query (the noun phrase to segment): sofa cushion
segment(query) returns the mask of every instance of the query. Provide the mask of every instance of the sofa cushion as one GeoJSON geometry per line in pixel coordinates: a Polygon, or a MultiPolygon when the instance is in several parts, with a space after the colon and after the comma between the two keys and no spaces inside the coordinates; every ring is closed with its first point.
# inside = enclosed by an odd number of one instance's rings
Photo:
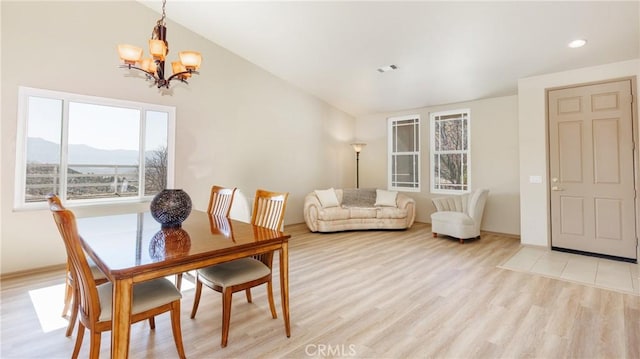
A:
{"type": "Polygon", "coordinates": [[[407,209],[404,208],[402,209],[395,207],[379,207],[377,210],[377,214],[376,218],[381,219],[391,219],[406,218],[407,216],[407,209]]]}
{"type": "Polygon", "coordinates": [[[375,206],[376,196],[376,189],[343,189],[342,204],[343,207],[355,207],[370,208],[375,206]]]}
{"type": "Polygon", "coordinates": [[[340,205],[337,198],[334,188],[330,188],[325,190],[316,190],[314,191],[319,200],[321,205],[323,208],[336,207],[340,205]]]}
{"type": "Polygon", "coordinates": [[[377,214],[377,209],[373,207],[371,208],[352,207],[348,209],[350,213],[350,218],[355,219],[357,219],[376,218],[377,214]]]}
{"type": "Polygon", "coordinates": [[[396,207],[397,192],[393,191],[390,191],[378,189],[376,191],[376,199],[375,206],[383,206],[396,207]]]}
{"type": "Polygon", "coordinates": [[[330,208],[325,208],[321,209],[318,213],[318,219],[326,221],[337,220],[350,219],[350,214],[349,209],[338,207],[332,207],[330,208]]]}
{"type": "Polygon", "coordinates": [[[466,214],[461,212],[449,211],[445,211],[441,212],[434,212],[431,216],[432,221],[455,223],[463,225],[474,225],[474,221],[471,217],[466,214]]]}

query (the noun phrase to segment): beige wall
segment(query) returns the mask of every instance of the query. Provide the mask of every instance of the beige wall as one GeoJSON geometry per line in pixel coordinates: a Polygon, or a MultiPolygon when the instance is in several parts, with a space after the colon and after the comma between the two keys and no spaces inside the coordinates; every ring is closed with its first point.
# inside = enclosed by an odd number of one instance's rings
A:
{"type": "Polygon", "coordinates": [[[387,188],[387,118],[401,115],[416,114],[421,115],[421,191],[417,193],[408,192],[417,202],[417,221],[431,223],[430,214],[435,210],[430,199],[442,195],[430,193],[429,158],[429,112],[469,108],[471,112],[471,188],[488,188],[490,193],[485,210],[482,226],[482,230],[511,234],[520,234],[519,220],[518,142],[517,101],[516,95],[468,102],[423,108],[393,113],[370,115],[357,118],[356,136],[367,144],[360,156],[360,187],[387,188]]]}
{"type": "Polygon", "coordinates": [[[521,226],[521,243],[530,245],[545,246],[550,246],[548,182],[547,170],[548,170],[546,139],[546,116],[545,89],[550,88],[605,80],[623,77],[640,76],[640,60],[633,60],[591,67],[527,78],[518,80],[518,103],[520,170],[520,178],[521,200],[520,204],[521,226]],[[542,176],[542,183],[530,183],[529,176],[542,176]]]}
{"type": "MultiPolygon", "coordinates": [[[[301,91],[241,58],[169,21],[167,26],[172,60],[180,49],[200,50],[204,57],[200,76],[194,76],[189,85],[176,84],[171,95],[161,95],[143,80],[124,76],[126,71],[118,68],[117,43],[132,43],[144,46],[159,15],[137,2],[13,2],[1,1],[1,48],[1,177],[0,205],[2,274],[62,263],[65,259],[64,249],[48,210],[13,212],[17,98],[18,86],[24,86],[175,106],[177,110],[176,165],[176,187],[184,188],[191,196],[196,209],[206,209],[209,187],[213,184],[237,186],[247,199],[247,203],[239,203],[234,212],[243,217],[257,188],[290,192],[285,224],[303,222],[302,203],[305,194],[315,188],[344,186],[354,181],[353,153],[349,146],[355,130],[355,121],[352,117],[301,91]]],[[[79,216],[128,210],[122,206],[96,208],[74,208],[79,216]]]]}

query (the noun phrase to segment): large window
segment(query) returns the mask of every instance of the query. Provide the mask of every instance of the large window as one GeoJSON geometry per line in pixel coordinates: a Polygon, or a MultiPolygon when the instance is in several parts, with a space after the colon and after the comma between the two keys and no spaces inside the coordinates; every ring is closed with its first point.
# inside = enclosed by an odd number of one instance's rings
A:
{"type": "Polygon", "coordinates": [[[388,144],[389,148],[388,153],[389,157],[388,162],[389,166],[388,173],[388,177],[389,188],[393,190],[420,192],[420,115],[412,115],[410,116],[394,117],[388,119],[388,144]]]}
{"type": "Polygon", "coordinates": [[[469,129],[470,109],[430,113],[431,151],[431,191],[435,193],[459,193],[468,191],[470,184],[470,140],[469,129]]]}
{"type": "Polygon", "coordinates": [[[120,202],[149,198],[168,186],[172,186],[173,172],[173,140],[175,125],[175,108],[170,107],[21,87],[19,91],[19,105],[17,146],[15,206],[19,208],[42,206],[48,193],[56,193],[66,202],[91,203],[120,202]]]}

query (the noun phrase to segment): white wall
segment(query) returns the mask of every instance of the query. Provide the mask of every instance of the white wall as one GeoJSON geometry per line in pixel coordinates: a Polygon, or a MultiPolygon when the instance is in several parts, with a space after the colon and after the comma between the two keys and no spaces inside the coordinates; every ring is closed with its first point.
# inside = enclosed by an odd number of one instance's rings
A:
{"type": "Polygon", "coordinates": [[[406,192],[417,201],[416,221],[431,223],[430,214],[435,210],[430,199],[441,195],[430,193],[429,122],[429,112],[469,108],[471,112],[471,188],[488,188],[490,192],[485,211],[481,230],[510,234],[519,234],[520,230],[519,201],[517,96],[507,96],[474,101],[422,108],[394,113],[388,113],[357,117],[356,131],[358,139],[368,144],[360,154],[360,187],[387,188],[387,118],[401,115],[416,114],[421,115],[421,191],[418,193],[406,192]]]}
{"type": "Polygon", "coordinates": [[[548,166],[546,144],[546,112],[545,89],[569,85],[640,75],[640,59],[627,61],[520,79],[518,83],[518,99],[520,178],[521,197],[520,202],[521,230],[521,242],[528,245],[549,246],[550,242],[548,183],[548,166]],[[539,184],[529,183],[529,176],[541,176],[544,181],[539,184]]]}
{"type": "MultiPolygon", "coordinates": [[[[127,71],[118,68],[117,43],[132,43],[145,47],[153,26],[160,15],[135,1],[69,2],[4,2],[0,3],[2,44],[1,73],[1,171],[0,210],[2,257],[1,274],[64,263],[64,247],[47,210],[14,212],[12,204],[14,184],[17,99],[18,86],[24,86],[175,106],[177,110],[176,165],[176,186],[184,189],[191,195],[195,209],[206,209],[210,185],[238,186],[248,203],[239,203],[233,212],[243,217],[257,188],[290,192],[285,224],[303,223],[302,206],[304,195],[315,188],[342,187],[353,182],[355,175],[349,144],[355,131],[355,120],[350,116],[303,92],[239,57],[169,21],[167,25],[172,60],[179,50],[200,50],[204,58],[200,75],[192,78],[189,85],[176,84],[171,95],[161,95],[144,80],[125,76],[127,71]]],[[[73,208],[79,216],[132,210],[130,206],[103,206],[98,208],[73,208]]],[[[147,203],[132,207],[146,208],[147,203]]]]}

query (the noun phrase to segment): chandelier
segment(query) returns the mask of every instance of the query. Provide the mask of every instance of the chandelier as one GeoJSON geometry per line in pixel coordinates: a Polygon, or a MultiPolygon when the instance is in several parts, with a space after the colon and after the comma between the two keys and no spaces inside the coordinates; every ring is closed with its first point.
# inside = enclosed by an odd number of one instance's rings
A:
{"type": "Polygon", "coordinates": [[[179,61],[171,62],[173,74],[167,78],[165,74],[165,62],[166,56],[169,50],[166,35],[167,31],[165,21],[166,16],[165,11],[166,0],[162,0],[162,16],[157,22],[153,29],[151,37],[149,41],[149,51],[151,55],[149,58],[142,58],[143,54],[142,48],[136,46],[125,44],[118,45],[118,52],[121,59],[124,63],[119,67],[123,68],[139,70],[146,74],[146,78],[154,83],[159,89],[164,87],[168,89],[172,80],[178,80],[184,83],[188,83],[186,80],[193,74],[197,74],[202,60],[201,53],[193,51],[185,51],[179,52],[179,61]]]}

